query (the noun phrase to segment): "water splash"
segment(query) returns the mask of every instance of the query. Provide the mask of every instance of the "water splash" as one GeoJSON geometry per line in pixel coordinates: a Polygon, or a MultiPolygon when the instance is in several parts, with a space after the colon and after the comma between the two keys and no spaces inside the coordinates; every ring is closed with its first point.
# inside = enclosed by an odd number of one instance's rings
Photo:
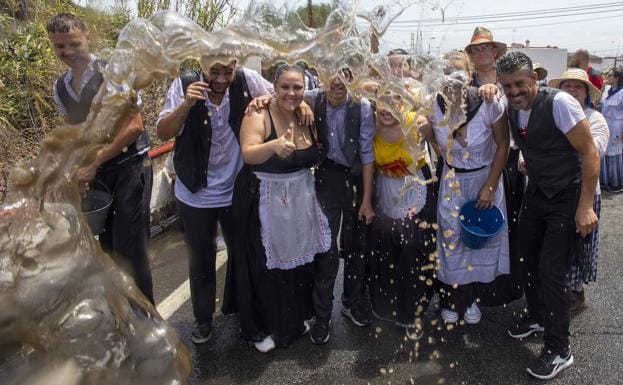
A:
{"type": "Polygon", "coordinates": [[[135,19],[124,28],[103,72],[104,82],[93,101],[91,111],[84,124],[57,127],[43,141],[41,152],[33,161],[16,167],[10,174],[13,187],[0,210],[0,344],[0,376],[6,384],[37,384],[45,378],[48,384],[182,384],[190,373],[189,353],[174,332],[140,293],[130,278],[120,270],[94,239],[80,211],[80,193],[72,175],[103,144],[109,142],[128,117],[140,110],[136,103],[138,91],[167,76],[177,76],[180,63],[190,59],[197,60],[205,70],[216,62],[225,63],[258,55],[266,66],[278,61],[296,62],[302,60],[314,66],[325,85],[344,67],[349,67],[356,80],[346,85],[355,97],[366,96],[401,120],[408,145],[417,160],[424,150],[418,135],[412,135],[414,124],[405,124],[402,112],[406,110],[429,114],[436,95],[446,82],[441,61],[430,58],[420,60],[422,76],[419,80],[396,77],[385,55],[370,53],[371,34],[381,36],[394,19],[412,2],[396,1],[380,5],[370,12],[358,11],[358,2],[334,2],[335,8],[323,28],[311,29],[304,26],[294,11],[296,3],[277,8],[271,3],[250,3],[240,22],[224,30],[208,33],[192,22],[173,12],[159,12],[147,19],[135,19]],[[399,95],[403,103],[399,108],[384,101],[387,94],[399,95]],[[376,92],[366,91],[365,82],[376,82],[376,92]],[[356,22],[365,19],[371,28],[362,30],[356,22]]]}

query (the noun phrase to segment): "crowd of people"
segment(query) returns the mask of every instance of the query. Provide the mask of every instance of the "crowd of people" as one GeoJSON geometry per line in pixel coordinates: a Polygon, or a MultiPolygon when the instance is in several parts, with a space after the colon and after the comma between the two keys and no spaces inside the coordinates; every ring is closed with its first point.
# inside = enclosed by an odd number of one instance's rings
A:
{"type": "MultiPolygon", "coordinates": [[[[418,116],[393,95],[380,95],[378,103],[354,99],[346,87],[354,75],[346,68],[320,87],[307,69],[285,63],[276,70],[272,83],[234,61],[199,70],[183,70],[171,85],[157,123],[157,133],[161,140],[174,139],[175,196],[187,246],[192,308],[196,324],[191,337],[195,344],[205,343],[212,337],[215,306],[217,224],[221,229],[228,255],[223,313],[239,313],[241,336],[260,352],[268,352],[308,333],[313,344],[323,344],[330,340],[331,318],[340,258],[344,261],[341,313],[359,327],[369,326],[374,316],[403,327],[409,339],[420,339],[426,328],[420,317],[437,294],[444,323],[478,324],[482,306],[498,306],[526,296],[527,310],[507,332],[515,339],[543,331],[544,351],[526,366],[532,377],[550,379],[573,363],[569,335],[570,312],[584,306],[583,285],[596,279],[599,238],[600,187],[613,192],[623,188],[623,158],[620,140],[623,117],[623,70],[611,70],[602,93],[598,72],[587,66],[584,49],[576,52],[578,66],[549,81],[549,88],[538,84],[545,76],[528,56],[494,40],[490,31],[478,26],[465,49],[446,53],[447,73],[461,83],[466,109],[460,127],[450,127],[446,117],[447,97],[440,93],[429,116],[418,116]],[[501,209],[506,219],[502,229],[477,250],[464,243],[457,209],[474,200],[478,210],[501,209]],[[427,151],[412,152],[404,127],[416,125],[415,138],[428,142],[427,151]],[[431,182],[404,186],[414,178],[431,182]]],[[[115,203],[99,242],[132,277],[145,296],[153,303],[151,276],[147,257],[149,184],[151,173],[145,153],[148,146],[140,115],[135,113],[90,163],[77,171],[79,184],[102,183],[113,193],[115,203]]],[[[48,34],[56,55],[70,68],[54,84],[54,98],[68,123],[83,123],[102,80],[100,69],[107,64],[89,52],[89,33],[83,22],[71,14],[59,14],[48,21],[48,34]]],[[[403,50],[393,50],[388,59],[396,75],[417,78],[418,71],[403,50]]]]}

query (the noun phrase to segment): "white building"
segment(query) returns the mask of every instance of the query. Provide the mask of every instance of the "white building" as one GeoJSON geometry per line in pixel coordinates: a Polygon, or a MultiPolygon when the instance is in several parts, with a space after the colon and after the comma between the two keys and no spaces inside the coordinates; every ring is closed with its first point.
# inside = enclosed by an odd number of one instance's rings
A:
{"type": "Polygon", "coordinates": [[[524,53],[529,56],[534,63],[539,63],[548,71],[547,80],[559,77],[567,68],[567,56],[568,50],[555,47],[518,47],[515,45],[510,47],[509,46],[509,51],[519,51],[524,53]]]}

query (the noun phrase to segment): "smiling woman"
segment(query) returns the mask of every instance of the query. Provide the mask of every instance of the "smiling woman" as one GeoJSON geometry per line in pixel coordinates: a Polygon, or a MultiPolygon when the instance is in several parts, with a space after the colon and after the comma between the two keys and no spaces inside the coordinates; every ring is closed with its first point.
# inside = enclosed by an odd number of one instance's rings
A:
{"type": "Polygon", "coordinates": [[[238,229],[235,241],[235,265],[236,296],[239,310],[242,338],[254,344],[256,349],[265,353],[278,346],[286,346],[297,337],[309,331],[313,314],[312,307],[313,261],[316,254],[329,250],[331,238],[328,222],[317,201],[311,169],[318,160],[315,132],[308,127],[300,124],[295,112],[303,100],[304,76],[302,69],[297,66],[283,65],[276,71],[274,84],[275,94],[268,108],[246,115],[242,123],[240,137],[241,149],[246,165],[237,177],[234,191],[233,206],[238,229]]]}

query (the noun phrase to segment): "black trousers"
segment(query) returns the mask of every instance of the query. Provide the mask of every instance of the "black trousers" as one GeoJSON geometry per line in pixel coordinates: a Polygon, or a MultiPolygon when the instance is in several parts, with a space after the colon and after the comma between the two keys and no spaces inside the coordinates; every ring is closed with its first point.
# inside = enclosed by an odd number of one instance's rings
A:
{"type": "Polygon", "coordinates": [[[367,306],[364,290],[365,273],[366,263],[362,246],[365,239],[365,232],[357,217],[362,195],[362,186],[361,177],[352,175],[348,168],[337,164],[327,158],[315,173],[317,197],[329,222],[332,238],[330,251],[319,254],[315,258],[314,284],[312,298],[315,316],[323,321],[331,318],[333,299],[333,291],[339,267],[339,254],[338,243],[341,247],[341,253],[344,259],[344,282],[342,302],[346,307],[367,306]],[[340,230],[340,220],[342,224],[340,241],[337,234],[340,230]]]}
{"type": "Polygon", "coordinates": [[[152,276],[149,264],[147,248],[148,240],[145,217],[150,214],[144,204],[145,177],[143,163],[143,155],[130,159],[115,168],[100,168],[94,178],[103,184],[112,192],[113,201],[106,220],[105,230],[99,237],[100,244],[126,272],[134,278],[137,286],[149,301],[155,304],[153,296],[152,276]]]}
{"type": "Polygon", "coordinates": [[[152,161],[146,153],[143,161],[143,165],[145,178],[145,185],[144,189],[143,198],[144,205],[146,212],[145,218],[146,224],[147,237],[149,239],[151,235],[150,230],[151,223],[150,212],[150,205],[152,193],[153,183],[153,170],[152,161]]]}
{"type": "Polygon", "coordinates": [[[552,198],[547,198],[540,190],[529,185],[525,193],[519,224],[520,254],[523,258],[523,284],[528,304],[528,311],[544,328],[544,338],[545,348],[557,352],[566,352],[569,346],[570,301],[567,276],[569,269],[569,256],[575,240],[575,215],[578,203],[580,188],[579,184],[571,184],[552,198]]]}
{"type": "Polygon", "coordinates": [[[216,251],[217,221],[220,225],[227,248],[228,260],[233,260],[233,243],[235,227],[231,206],[215,208],[198,208],[187,205],[177,199],[177,210],[184,227],[185,241],[189,250],[189,263],[188,267],[193,313],[198,324],[212,324],[213,314],[215,310],[216,282],[216,251]]]}

